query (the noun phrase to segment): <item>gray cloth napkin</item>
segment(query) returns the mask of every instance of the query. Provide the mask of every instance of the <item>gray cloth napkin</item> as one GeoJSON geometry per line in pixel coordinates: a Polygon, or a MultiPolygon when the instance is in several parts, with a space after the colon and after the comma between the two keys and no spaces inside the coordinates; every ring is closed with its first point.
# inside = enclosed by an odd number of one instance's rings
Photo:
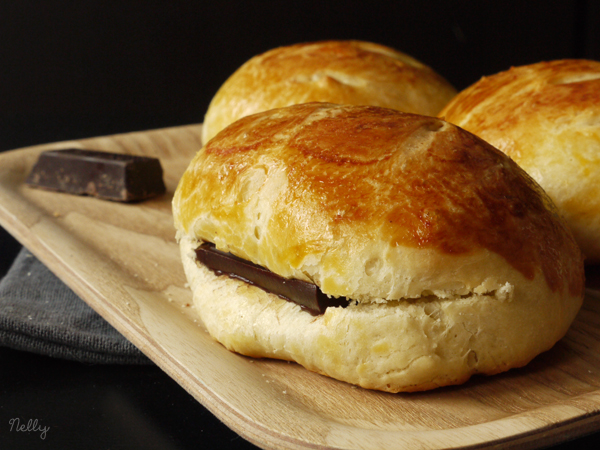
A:
{"type": "Polygon", "coordinates": [[[148,358],[65,285],[24,247],[18,255],[5,277],[0,280],[0,346],[66,359],[90,363],[121,364],[151,364],[148,358]]]}

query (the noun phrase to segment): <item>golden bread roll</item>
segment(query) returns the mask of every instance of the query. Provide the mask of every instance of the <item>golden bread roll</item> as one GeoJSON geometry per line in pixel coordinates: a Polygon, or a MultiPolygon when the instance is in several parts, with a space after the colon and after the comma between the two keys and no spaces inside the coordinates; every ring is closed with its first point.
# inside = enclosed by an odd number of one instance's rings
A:
{"type": "Polygon", "coordinates": [[[430,68],[409,56],[386,46],[362,41],[327,41],[323,42],[299,44],[277,48],[252,58],[240,67],[220,88],[210,104],[205,117],[202,136],[204,144],[225,127],[236,120],[247,115],[275,108],[316,101],[357,105],[374,105],[427,115],[436,115],[449,100],[456,94],[456,90],[444,79],[430,68]]]}
{"type": "Polygon", "coordinates": [[[439,119],[374,107],[310,103],[268,111],[240,119],[199,150],[181,179],[174,196],[173,211],[183,264],[193,293],[195,306],[209,333],[228,349],[254,357],[269,357],[295,361],[313,371],[367,388],[393,392],[422,390],[463,382],[476,373],[492,374],[523,365],[555,344],[566,332],[581,305],[583,293],[583,266],[581,254],[570,232],[541,188],[509,158],[472,134],[439,119]],[[211,270],[198,261],[196,249],[205,242],[284,277],[316,284],[327,296],[342,297],[345,307],[329,307],[321,314],[311,314],[297,304],[236,278],[211,270]]]}
{"type": "Polygon", "coordinates": [[[448,104],[439,116],[479,136],[509,155],[543,187],[565,217],[589,263],[600,263],[600,62],[584,60],[560,60],[517,67],[482,79],[463,91],[448,104]]]}

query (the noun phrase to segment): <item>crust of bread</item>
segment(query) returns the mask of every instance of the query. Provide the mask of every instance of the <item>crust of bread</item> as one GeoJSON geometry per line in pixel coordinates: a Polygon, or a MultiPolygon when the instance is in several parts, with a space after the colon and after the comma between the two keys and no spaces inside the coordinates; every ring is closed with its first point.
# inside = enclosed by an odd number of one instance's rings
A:
{"type": "Polygon", "coordinates": [[[581,60],[559,60],[518,67],[483,78],[457,95],[440,113],[441,117],[479,136],[509,155],[543,187],[565,217],[586,257],[588,263],[600,263],[600,62],[581,60]]]}
{"type": "Polygon", "coordinates": [[[447,102],[456,94],[456,90],[442,77],[429,67],[410,56],[391,48],[374,43],[359,41],[327,41],[292,45],[273,49],[250,59],[231,75],[217,92],[210,104],[204,119],[203,132],[203,142],[207,142],[221,130],[241,117],[258,112],[290,105],[315,101],[357,105],[374,105],[427,115],[436,115],[447,102]]]}
{"type": "Polygon", "coordinates": [[[229,349],[246,355],[293,360],[316,372],[368,388],[393,392],[421,390],[465,381],[474,373],[492,374],[523,365],[563,336],[581,306],[584,288],[582,255],[571,233],[542,189],[508,157],[479,138],[443,120],[374,107],[310,103],[259,113],[233,123],[198,152],[180,181],[173,200],[173,212],[187,277],[192,287],[196,308],[211,335],[229,349]],[[296,305],[243,282],[215,274],[197,263],[192,250],[203,241],[213,242],[218,248],[260,265],[284,277],[314,282],[327,294],[352,299],[347,308],[330,308],[316,318],[296,305]]]}
{"type": "Polygon", "coordinates": [[[506,156],[472,134],[439,119],[379,108],[312,103],[272,110],[243,118],[222,132],[199,151],[184,174],[174,197],[173,212],[179,232],[215,244],[217,248],[262,266],[282,276],[316,283],[325,294],[367,302],[415,298],[433,293],[439,297],[491,292],[504,286],[513,270],[533,279],[540,270],[552,289],[564,289],[578,294],[582,291],[580,252],[562,219],[554,212],[552,204],[537,184],[506,156]],[[488,254],[500,254],[507,263],[494,264],[488,254]]]}

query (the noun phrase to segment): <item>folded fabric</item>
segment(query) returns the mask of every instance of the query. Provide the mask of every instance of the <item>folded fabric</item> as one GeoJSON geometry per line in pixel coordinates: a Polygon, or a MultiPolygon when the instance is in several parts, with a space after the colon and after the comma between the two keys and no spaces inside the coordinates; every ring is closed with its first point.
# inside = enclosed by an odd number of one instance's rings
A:
{"type": "Polygon", "coordinates": [[[151,364],[150,360],[138,349],[82,300],[24,247],[18,255],[5,277],[0,280],[0,346],[42,354],[54,357],[90,363],[121,364],[151,364]]]}

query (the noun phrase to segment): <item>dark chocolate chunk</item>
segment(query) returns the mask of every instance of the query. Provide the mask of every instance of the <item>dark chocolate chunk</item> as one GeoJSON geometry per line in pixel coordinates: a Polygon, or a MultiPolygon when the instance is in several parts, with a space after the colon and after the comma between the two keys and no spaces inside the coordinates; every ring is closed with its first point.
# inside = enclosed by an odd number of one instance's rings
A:
{"type": "Polygon", "coordinates": [[[124,202],[138,201],[164,194],[166,189],[163,179],[163,171],[159,160],[155,158],[93,150],[75,149],[45,151],[39,157],[25,183],[31,186],[78,195],[87,195],[109,200],[124,202]]]}
{"type": "Polygon", "coordinates": [[[343,297],[339,298],[329,297],[325,294],[314,284],[296,279],[286,279],[262,267],[228,253],[217,250],[213,244],[206,242],[196,249],[197,260],[219,275],[226,275],[237,278],[261,288],[266,291],[277,295],[285,299],[296,303],[313,314],[322,314],[327,307],[348,306],[348,300],[343,297]]]}

